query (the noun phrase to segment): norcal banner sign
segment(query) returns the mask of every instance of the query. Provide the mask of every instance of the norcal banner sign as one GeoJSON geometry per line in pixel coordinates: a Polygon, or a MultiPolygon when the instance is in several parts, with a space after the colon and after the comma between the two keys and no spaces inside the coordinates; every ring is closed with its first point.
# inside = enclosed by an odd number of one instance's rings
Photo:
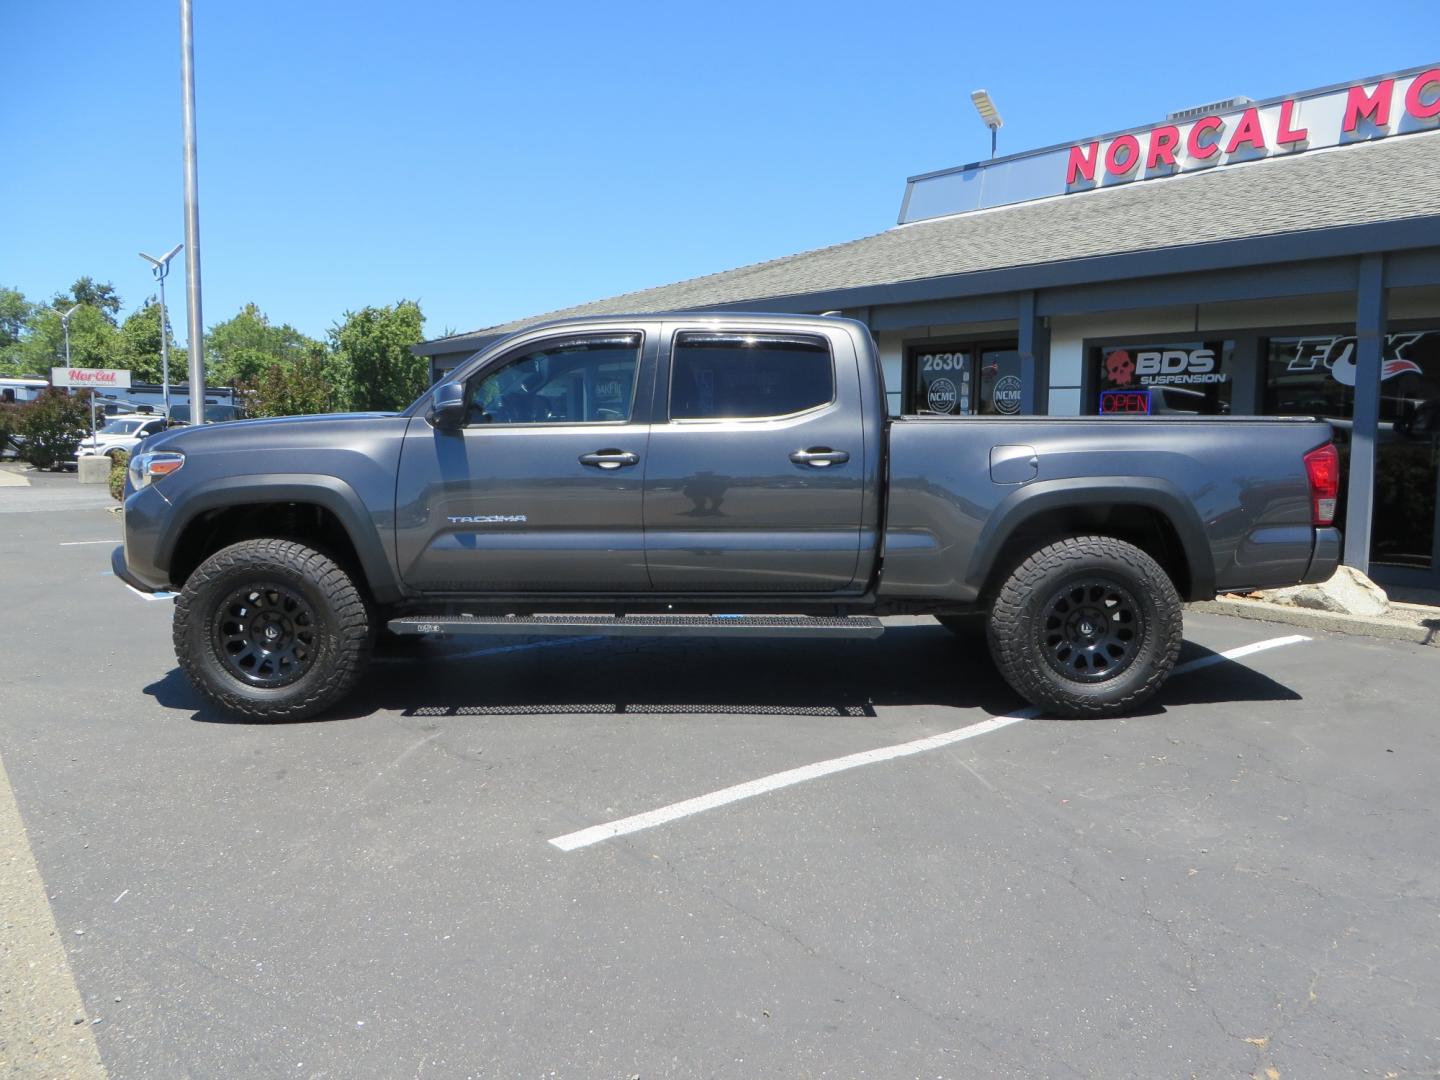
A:
{"type": "Polygon", "coordinates": [[[131,371],[122,369],[68,368],[56,367],[52,369],[51,382],[53,386],[82,387],[97,389],[129,389],[131,385],[131,371]]]}
{"type": "Polygon", "coordinates": [[[1440,63],[1258,102],[1239,97],[1171,114],[1165,122],[913,177],[908,180],[898,221],[905,223],[1263,159],[1440,129],[1440,63]]]}
{"type": "Polygon", "coordinates": [[[1263,105],[1244,102],[1238,107],[1185,110],[1169,123],[1075,145],[1068,152],[1065,176],[1066,191],[1157,177],[1320,147],[1331,147],[1436,127],[1440,116],[1440,66],[1405,78],[1388,78],[1304,97],[1290,97],[1263,105]]]}

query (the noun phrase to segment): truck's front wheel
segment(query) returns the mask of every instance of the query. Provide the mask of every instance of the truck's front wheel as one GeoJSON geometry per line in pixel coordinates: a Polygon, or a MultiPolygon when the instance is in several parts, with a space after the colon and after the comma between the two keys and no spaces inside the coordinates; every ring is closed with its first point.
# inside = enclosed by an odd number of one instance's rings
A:
{"type": "Polygon", "coordinates": [[[191,574],[177,602],[173,628],[174,645],[179,663],[203,698],[233,714],[251,720],[302,719],[326,710],[347,694],[361,674],[371,644],[366,603],[347,572],[327,556],[295,541],[259,538],[234,544],[212,555],[191,574]]]}
{"type": "Polygon", "coordinates": [[[1183,619],[1180,599],[1167,574],[1149,555],[1130,544],[1109,537],[1087,536],[1067,539],[1042,548],[1024,560],[1003,585],[991,609],[988,627],[989,646],[999,670],[1014,690],[1049,714],[1073,717],[1119,716],[1137,707],[1157,691],[1173,667],[1182,641],[1183,619]]]}

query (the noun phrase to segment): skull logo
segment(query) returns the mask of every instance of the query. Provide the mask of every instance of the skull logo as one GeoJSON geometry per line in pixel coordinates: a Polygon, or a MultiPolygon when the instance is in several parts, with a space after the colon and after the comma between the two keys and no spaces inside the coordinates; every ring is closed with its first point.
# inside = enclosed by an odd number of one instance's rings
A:
{"type": "Polygon", "coordinates": [[[1135,367],[1134,362],[1128,352],[1123,350],[1118,350],[1108,354],[1105,358],[1105,366],[1107,378],[1116,386],[1129,386],[1133,379],[1135,367]]]}

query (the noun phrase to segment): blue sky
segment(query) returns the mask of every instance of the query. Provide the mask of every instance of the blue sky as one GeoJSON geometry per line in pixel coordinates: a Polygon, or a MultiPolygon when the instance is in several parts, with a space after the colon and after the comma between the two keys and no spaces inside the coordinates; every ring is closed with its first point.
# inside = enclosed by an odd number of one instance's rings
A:
{"type": "MultiPolygon", "coordinates": [[[[988,87],[1003,114],[1002,154],[1161,119],[1168,111],[1239,93],[1259,98],[1440,60],[1440,7],[1434,0],[1286,3],[1093,4],[835,3],[498,4],[416,0],[407,3],[195,0],[204,321],[213,325],[249,302],[317,337],[348,309],[410,297],[422,301],[432,337],[868,235],[893,225],[907,175],[986,157],[989,136],[971,110],[969,90],[988,87]]],[[[166,0],[7,0],[1,7],[0,282],[42,300],[83,274],[114,281],[130,309],[154,288],[138,250],[160,253],[183,238],[177,4],[166,0]]],[[[177,260],[169,296],[183,337],[183,273],[177,260]]]]}

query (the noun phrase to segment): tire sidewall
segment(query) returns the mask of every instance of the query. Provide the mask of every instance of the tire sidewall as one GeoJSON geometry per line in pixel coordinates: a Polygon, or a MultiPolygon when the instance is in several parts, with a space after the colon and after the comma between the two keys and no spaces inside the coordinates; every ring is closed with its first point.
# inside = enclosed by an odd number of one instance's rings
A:
{"type": "MultiPolygon", "coordinates": [[[[182,641],[178,641],[182,661],[205,693],[222,706],[254,716],[270,711],[288,712],[310,699],[327,698],[326,688],[347,644],[332,598],[315,582],[281,560],[249,555],[244,563],[208,573],[203,563],[194,576],[201,579],[186,599],[188,610],[182,641]],[[312,608],[316,630],[316,654],[305,673],[295,681],[279,687],[258,687],[235,675],[217,651],[213,629],[218,607],[244,586],[278,583],[299,593],[312,608]]],[[[218,560],[229,554],[229,548],[212,558],[218,560]]]]}
{"type": "Polygon", "coordinates": [[[1000,604],[1007,603],[1015,616],[1002,626],[993,616],[989,626],[990,645],[1008,681],[1036,704],[1071,715],[1094,715],[1137,704],[1152,694],[1173,665],[1179,642],[1181,619],[1179,599],[1167,575],[1150,557],[1132,546],[1104,538],[1078,538],[1073,542],[1083,553],[1057,552],[1064,544],[1044,548],[1022,563],[1003,588],[1000,604]],[[1105,577],[1124,587],[1134,600],[1141,625],[1133,659],[1119,675],[1099,681],[1071,680],[1054,670],[1044,654],[1043,628],[1049,601],[1070,581],[1086,577],[1105,577]]]}

